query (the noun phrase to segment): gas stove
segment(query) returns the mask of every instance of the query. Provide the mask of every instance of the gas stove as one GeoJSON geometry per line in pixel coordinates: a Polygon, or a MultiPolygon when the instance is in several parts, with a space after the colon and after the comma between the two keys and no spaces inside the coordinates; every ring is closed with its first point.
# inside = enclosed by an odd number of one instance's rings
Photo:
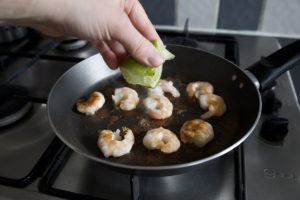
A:
{"type": "MultiPolygon", "coordinates": [[[[163,177],[141,177],[115,172],[74,152],[64,145],[55,135],[49,125],[46,110],[46,102],[49,91],[56,80],[67,70],[78,62],[92,55],[97,53],[97,49],[89,43],[72,38],[64,40],[57,40],[43,37],[33,32],[29,37],[15,42],[0,45],[0,84],[7,84],[25,88],[26,95],[13,95],[14,99],[30,105],[26,112],[19,118],[0,128],[0,199],[132,199],[199,199],[270,199],[297,199],[300,195],[299,189],[300,183],[300,164],[297,159],[300,155],[300,150],[297,144],[300,138],[297,133],[300,129],[298,121],[300,117],[300,111],[290,72],[285,73],[264,96],[265,100],[265,112],[262,116],[259,124],[255,130],[245,142],[234,150],[217,159],[212,160],[197,170],[182,174],[163,177]],[[265,133],[270,132],[267,123],[283,124],[283,131],[279,131],[280,138],[267,137],[265,133]]],[[[178,44],[196,47],[226,58],[244,68],[259,60],[261,56],[266,56],[281,47],[275,38],[220,35],[204,35],[200,33],[175,30],[158,29],[159,33],[165,44],[178,44]]]]}

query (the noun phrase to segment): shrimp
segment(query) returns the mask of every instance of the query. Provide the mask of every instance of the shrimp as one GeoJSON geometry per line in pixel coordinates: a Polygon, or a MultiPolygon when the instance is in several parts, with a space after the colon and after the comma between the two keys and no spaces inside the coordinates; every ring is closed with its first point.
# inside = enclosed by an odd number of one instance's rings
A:
{"type": "Polygon", "coordinates": [[[139,99],[138,95],[136,91],[130,88],[126,87],[121,87],[123,88],[119,88],[115,89],[114,94],[113,96],[112,94],[112,98],[116,106],[120,105],[120,107],[122,110],[129,111],[135,109],[139,101],[139,99]]]}
{"type": "Polygon", "coordinates": [[[189,97],[191,98],[195,96],[197,99],[200,95],[205,94],[212,94],[214,89],[212,85],[208,82],[204,82],[198,81],[196,82],[192,82],[188,84],[186,90],[189,97]]]}
{"type": "Polygon", "coordinates": [[[205,146],[206,144],[212,140],[214,136],[214,132],[212,127],[209,123],[204,121],[200,119],[193,119],[195,120],[186,121],[181,128],[180,133],[180,137],[182,142],[185,143],[194,143],[196,146],[201,147],[205,146]]]}
{"type": "Polygon", "coordinates": [[[105,102],[105,99],[102,93],[98,92],[93,92],[87,101],[86,101],[82,99],[80,100],[76,103],[77,109],[79,112],[84,113],[87,115],[94,115],[96,111],[102,108],[105,102]]]}
{"type": "Polygon", "coordinates": [[[150,150],[160,149],[161,152],[166,153],[172,153],[178,150],[180,146],[180,142],[176,135],[171,131],[167,129],[161,127],[159,128],[153,129],[148,131],[144,137],[143,139],[143,143],[146,148],[150,150]]]}
{"type": "Polygon", "coordinates": [[[173,86],[173,82],[171,81],[164,80],[160,80],[157,86],[153,89],[149,88],[148,91],[148,96],[161,96],[165,93],[163,92],[171,93],[172,96],[176,98],[176,97],[180,97],[180,94],[178,90],[173,86]]]}
{"type": "Polygon", "coordinates": [[[134,137],[133,133],[130,128],[122,127],[120,132],[118,128],[114,133],[110,130],[100,130],[98,131],[99,135],[98,140],[97,142],[98,146],[106,158],[110,156],[117,157],[119,157],[126,154],[130,152],[132,147],[134,143],[134,137]],[[122,135],[124,135],[122,140],[122,135]]]}
{"type": "Polygon", "coordinates": [[[199,101],[201,108],[207,110],[208,108],[208,111],[202,115],[201,116],[202,119],[206,119],[211,117],[214,116],[221,116],[225,113],[227,108],[225,103],[222,97],[219,96],[214,94],[207,94],[203,95],[200,95],[198,99],[199,99],[199,101]]]}
{"type": "Polygon", "coordinates": [[[144,105],[145,105],[150,117],[154,119],[164,119],[169,117],[172,115],[173,107],[173,106],[169,99],[164,96],[151,96],[153,97],[148,97],[143,101],[144,105]]]}

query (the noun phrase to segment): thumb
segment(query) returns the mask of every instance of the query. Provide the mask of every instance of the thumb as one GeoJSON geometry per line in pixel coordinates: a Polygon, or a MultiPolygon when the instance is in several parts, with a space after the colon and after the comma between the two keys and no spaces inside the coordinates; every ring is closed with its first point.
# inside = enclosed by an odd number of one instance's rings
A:
{"type": "Polygon", "coordinates": [[[139,62],[150,67],[157,67],[161,65],[164,61],[162,57],[156,49],[149,40],[148,40],[140,34],[132,24],[127,15],[123,14],[115,24],[116,25],[112,27],[111,32],[112,37],[117,40],[123,45],[130,55],[136,59],[139,62]]]}

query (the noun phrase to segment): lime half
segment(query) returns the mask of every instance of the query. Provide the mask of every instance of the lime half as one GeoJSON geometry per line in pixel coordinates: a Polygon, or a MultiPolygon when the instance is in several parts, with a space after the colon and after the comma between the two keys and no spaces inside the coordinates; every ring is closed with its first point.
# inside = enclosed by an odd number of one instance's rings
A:
{"type": "MultiPolygon", "coordinates": [[[[162,72],[162,71],[163,66],[162,65],[156,68],[152,68],[139,63],[132,56],[128,56],[121,65],[120,68],[123,76],[128,83],[133,84],[137,84],[141,85],[145,87],[154,88],[158,83],[160,79],[162,72]]],[[[152,43],[165,60],[170,60],[174,58],[175,56],[166,49],[161,43],[156,40],[152,42],[152,43]]]]}

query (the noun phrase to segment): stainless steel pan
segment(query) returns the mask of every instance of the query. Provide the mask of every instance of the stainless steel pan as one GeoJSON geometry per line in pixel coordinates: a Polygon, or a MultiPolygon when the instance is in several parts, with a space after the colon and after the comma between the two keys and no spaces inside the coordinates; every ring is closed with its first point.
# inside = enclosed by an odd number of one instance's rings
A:
{"type": "MultiPolygon", "coordinates": [[[[255,127],[260,117],[262,105],[259,90],[263,90],[272,81],[285,71],[299,63],[300,41],[293,44],[267,58],[261,60],[250,67],[247,73],[234,64],[222,58],[203,51],[181,46],[169,45],[168,49],[175,54],[176,58],[165,63],[162,78],[172,80],[181,93],[181,97],[177,99],[171,98],[174,106],[174,111],[171,118],[164,120],[152,120],[145,114],[142,102],[135,111],[126,112],[115,109],[111,97],[116,87],[128,86],[118,70],[113,71],[108,68],[99,54],[91,57],[77,64],[65,73],[56,83],[53,87],[48,98],[48,114],[51,126],[58,137],[68,146],[75,151],[106,166],[120,171],[142,175],[166,175],[180,173],[197,167],[201,164],[225,154],[243,142],[251,133],[255,127]],[[147,151],[142,143],[142,138],[148,129],[162,126],[171,130],[179,136],[179,129],[185,121],[197,118],[203,113],[197,101],[189,100],[184,89],[189,82],[200,81],[209,81],[216,88],[214,93],[224,97],[228,109],[223,117],[214,117],[208,120],[213,126],[215,133],[214,139],[203,148],[197,148],[190,144],[183,144],[177,152],[167,155],[157,151],[147,151]],[[105,158],[97,146],[98,129],[109,129],[114,130],[123,126],[131,128],[135,135],[135,143],[130,154],[117,158],[105,158]],[[77,100],[87,96],[96,90],[104,93],[106,100],[104,107],[94,116],[86,116],[77,112],[75,106],[77,100]]],[[[141,102],[146,94],[146,88],[130,85],[139,92],[141,102]]]]}

